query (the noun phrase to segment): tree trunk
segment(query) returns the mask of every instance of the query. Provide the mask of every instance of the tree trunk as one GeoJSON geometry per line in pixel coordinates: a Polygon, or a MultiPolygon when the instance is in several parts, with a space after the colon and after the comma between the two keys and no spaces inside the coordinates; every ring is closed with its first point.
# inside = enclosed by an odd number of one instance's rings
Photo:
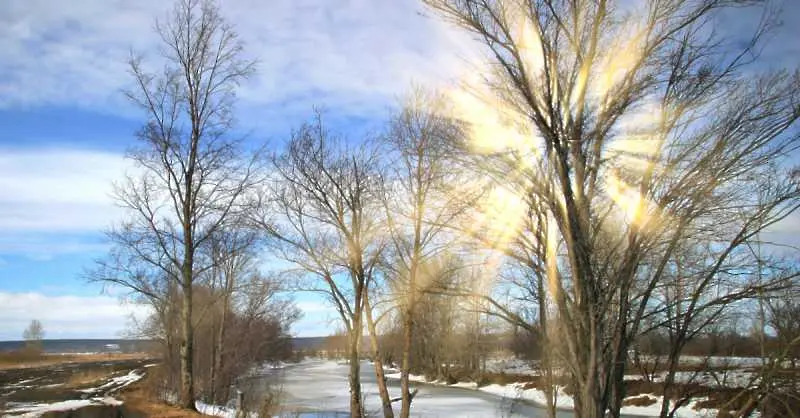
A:
{"type": "Polygon", "coordinates": [[[668,361],[668,369],[662,385],[662,401],[659,414],[660,417],[668,417],[672,415],[670,400],[670,391],[674,384],[675,377],[680,360],[681,347],[679,349],[678,342],[672,342],[672,347],[669,354],[668,361]]]}
{"type": "Polygon", "coordinates": [[[410,410],[411,402],[409,382],[410,360],[410,353],[413,333],[412,326],[412,313],[410,309],[405,314],[403,319],[404,323],[403,348],[401,362],[401,377],[400,381],[401,385],[401,391],[402,403],[400,417],[403,418],[408,418],[410,414],[410,410]]]}
{"type": "Polygon", "coordinates": [[[583,391],[578,391],[575,395],[575,415],[582,418],[605,418],[602,396],[596,388],[596,383],[585,386],[583,391]]]}
{"type": "Polygon", "coordinates": [[[224,358],[223,353],[225,330],[225,326],[228,307],[228,299],[227,288],[226,290],[226,294],[223,299],[223,309],[221,314],[220,325],[216,340],[216,349],[214,361],[214,368],[212,371],[212,392],[214,395],[214,401],[217,402],[221,399],[217,399],[218,391],[218,385],[217,378],[220,373],[222,373],[224,358]]]}
{"type": "MultiPolygon", "coordinates": [[[[208,385],[201,389],[201,396],[206,400],[210,399],[213,404],[217,404],[216,381],[216,375],[218,351],[218,346],[215,342],[211,344],[211,361],[209,364],[209,382],[205,384],[208,385]]],[[[212,327],[212,333],[216,335],[216,330],[212,327]]]]}
{"type": "Polygon", "coordinates": [[[192,292],[191,283],[183,286],[183,308],[181,312],[182,332],[182,341],[180,353],[181,373],[181,388],[179,404],[182,408],[196,410],[195,405],[193,381],[193,335],[192,312],[192,292]]]}
{"type": "Polygon", "coordinates": [[[369,297],[365,296],[364,302],[365,312],[372,351],[373,360],[376,376],[377,383],[381,400],[384,418],[394,418],[394,412],[392,408],[391,401],[386,383],[386,379],[383,367],[383,363],[380,357],[376,326],[372,316],[371,306],[369,302],[369,297]]]}
{"type": "Polygon", "coordinates": [[[607,404],[611,416],[615,418],[619,418],[625,394],[624,377],[627,364],[627,354],[629,343],[627,323],[625,315],[630,309],[627,288],[620,289],[619,303],[620,307],[615,332],[612,351],[612,361],[610,365],[610,375],[606,382],[608,386],[605,391],[611,394],[607,404]]]}
{"type": "Polygon", "coordinates": [[[552,347],[550,343],[548,328],[548,316],[547,307],[544,300],[545,291],[543,280],[540,276],[537,281],[537,291],[542,299],[539,303],[540,346],[544,348],[541,353],[541,364],[543,369],[544,379],[544,388],[546,403],[547,416],[550,418],[555,418],[556,414],[556,383],[554,377],[553,363],[550,354],[550,350],[552,347]]]}
{"type": "Polygon", "coordinates": [[[360,372],[360,355],[359,351],[362,337],[362,328],[360,318],[354,318],[353,322],[353,326],[350,331],[349,356],[350,368],[349,375],[350,397],[350,410],[351,418],[361,418],[363,415],[363,409],[361,395],[360,372]]]}
{"type": "MultiPolygon", "coordinates": [[[[592,343],[592,348],[584,348],[582,355],[579,355],[579,364],[578,368],[582,373],[573,377],[573,383],[575,387],[574,400],[574,411],[576,417],[587,418],[604,418],[605,406],[604,393],[600,382],[603,378],[604,370],[601,369],[597,363],[597,357],[592,349],[596,346],[592,343]]],[[[594,338],[590,336],[588,340],[594,338]]]]}
{"type": "MultiPolygon", "coordinates": [[[[407,298],[408,305],[405,313],[403,316],[403,345],[401,361],[401,396],[402,402],[400,416],[402,418],[408,418],[410,415],[411,399],[409,379],[410,367],[410,354],[413,336],[413,317],[415,309],[416,295],[416,276],[417,264],[415,258],[412,262],[411,271],[409,275],[409,286],[407,298]]],[[[440,363],[436,363],[436,368],[440,368],[440,363]]],[[[415,251],[420,251],[416,247],[415,251]]]]}

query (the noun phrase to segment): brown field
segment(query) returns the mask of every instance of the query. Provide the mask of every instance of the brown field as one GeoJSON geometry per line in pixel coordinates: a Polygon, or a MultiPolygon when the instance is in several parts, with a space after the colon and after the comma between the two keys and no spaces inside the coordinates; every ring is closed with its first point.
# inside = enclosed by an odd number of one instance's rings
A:
{"type": "Polygon", "coordinates": [[[153,359],[154,357],[148,353],[108,353],[86,354],[50,354],[32,355],[16,352],[5,352],[0,354],[0,370],[5,370],[31,368],[64,364],[93,363],[107,361],[138,360],[153,359]]]}

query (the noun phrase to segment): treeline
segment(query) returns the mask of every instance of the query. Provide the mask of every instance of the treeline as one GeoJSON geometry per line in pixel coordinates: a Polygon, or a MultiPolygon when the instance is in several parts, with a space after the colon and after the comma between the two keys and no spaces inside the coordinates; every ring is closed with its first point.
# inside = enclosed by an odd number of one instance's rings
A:
{"type": "Polygon", "coordinates": [[[795,392],[782,373],[798,344],[792,313],[798,299],[798,270],[787,250],[764,237],[800,207],[800,179],[787,158],[800,142],[796,129],[800,111],[799,73],[754,71],[748,64],[764,33],[760,32],[736,54],[723,53],[723,45],[702,27],[730,2],[666,0],[641,2],[629,13],[600,1],[561,2],[425,0],[429,9],[477,38],[489,62],[472,70],[480,81],[442,94],[419,87],[408,94],[377,134],[346,139],[317,112],[277,147],[252,149],[232,138],[235,91],[255,70],[238,38],[211,0],[180,0],[167,20],[156,26],[166,51],[165,69],[152,74],[138,57],[129,62],[135,85],[129,96],[148,118],[138,135],[139,145],[128,154],[137,167],[115,191],[119,203],[131,216],[108,234],[114,248],[92,275],[93,279],[128,287],[155,307],[154,334],[161,336],[171,363],[169,380],[179,391],[179,405],[193,409],[197,393],[213,398],[252,362],[281,356],[285,334],[296,314],[273,293],[282,288],[309,290],[324,296],[339,315],[349,363],[350,411],[354,418],[365,415],[360,378],[364,354],[373,360],[384,417],[409,416],[413,399],[408,374],[417,370],[440,374],[446,366],[477,368],[494,347],[488,340],[504,327],[526,337],[515,346],[537,360],[548,414],[555,417],[557,386],[568,383],[578,417],[619,416],[625,398],[630,356],[650,341],[664,351],[661,416],[672,416],[681,402],[670,402],[682,356],[719,327],[742,315],[766,356],[758,380],[722,408],[742,417],[795,392]],[[383,371],[386,361],[400,367],[401,397],[391,398],[383,371]],[[258,259],[281,267],[274,275],[261,275],[258,259]]]}

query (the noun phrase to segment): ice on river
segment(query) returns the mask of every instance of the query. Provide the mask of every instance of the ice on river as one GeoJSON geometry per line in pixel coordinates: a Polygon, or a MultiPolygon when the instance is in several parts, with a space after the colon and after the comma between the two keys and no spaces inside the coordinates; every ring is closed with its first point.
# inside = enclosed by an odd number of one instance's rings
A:
{"type": "MultiPolygon", "coordinates": [[[[305,362],[272,372],[267,376],[273,386],[280,388],[283,396],[283,404],[289,409],[295,408],[334,412],[349,411],[349,391],[348,380],[349,364],[317,360],[305,362]]],[[[412,407],[412,416],[419,417],[532,417],[545,416],[545,412],[531,404],[469,389],[428,385],[419,385],[419,392],[415,398],[412,407]]],[[[373,365],[364,361],[361,365],[362,389],[365,400],[365,406],[370,416],[380,416],[381,405],[373,365]]],[[[400,396],[399,381],[389,379],[389,392],[392,398],[400,396]]],[[[400,407],[399,402],[394,404],[396,409],[400,407]]],[[[572,416],[566,412],[563,416],[572,416]]]]}

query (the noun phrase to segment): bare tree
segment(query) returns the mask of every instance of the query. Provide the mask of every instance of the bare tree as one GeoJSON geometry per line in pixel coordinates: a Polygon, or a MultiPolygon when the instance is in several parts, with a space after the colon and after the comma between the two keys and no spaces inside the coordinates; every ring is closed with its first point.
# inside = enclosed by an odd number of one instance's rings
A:
{"type": "Polygon", "coordinates": [[[401,417],[409,417],[412,397],[409,387],[409,375],[414,332],[416,305],[422,290],[436,283],[437,278],[426,275],[425,264],[441,255],[452,246],[452,230],[447,226],[463,211],[465,198],[453,192],[453,185],[459,178],[453,169],[452,152],[449,146],[460,133],[459,126],[437,107],[445,105],[444,98],[436,95],[429,95],[418,89],[409,96],[402,109],[392,120],[384,137],[389,152],[386,160],[389,168],[384,184],[385,188],[383,198],[390,234],[392,255],[386,266],[395,282],[392,287],[395,301],[401,311],[403,330],[401,362],[401,417]]]}
{"type": "Polygon", "coordinates": [[[25,348],[34,352],[41,352],[42,348],[42,340],[44,337],[44,329],[42,324],[39,320],[33,319],[23,333],[23,338],[25,341],[25,348]]]}
{"type": "MultiPolygon", "coordinates": [[[[650,1],[624,5],[615,1],[425,0],[429,6],[450,21],[472,33],[489,51],[490,66],[479,73],[482,86],[463,100],[467,122],[472,124],[473,148],[504,173],[521,213],[542,213],[548,227],[547,290],[545,303],[553,308],[568,373],[575,388],[575,414],[584,417],[618,416],[624,396],[623,378],[628,348],[650,311],[653,292],[667,276],[678,249],[692,247],[703,259],[692,274],[691,306],[725,302],[724,298],[709,303],[707,296],[717,291],[720,280],[734,279],[732,267],[744,258],[746,243],[798,208],[797,180],[778,164],[797,144],[796,120],[800,115],[799,74],[783,72],[760,74],[751,66],[759,40],[772,21],[768,18],[745,48],[732,52],[707,29],[718,9],[741,4],[736,0],[650,1]],[[758,190],[769,190],[763,199],[756,199],[758,190]]],[[[737,294],[745,296],[764,283],[752,284],[737,294]]],[[[515,222],[507,227],[516,233],[523,229],[515,222]]]]}
{"type": "Polygon", "coordinates": [[[230,139],[236,87],[253,72],[254,63],[243,58],[243,47],[236,34],[220,14],[218,7],[212,0],[179,0],[166,22],[157,22],[155,28],[162,41],[163,72],[149,73],[138,56],[130,60],[130,70],[136,85],[128,94],[129,99],[145,112],[148,121],[138,134],[139,145],[127,154],[135,164],[135,173],[114,188],[117,202],[131,214],[127,221],[108,234],[115,248],[110,258],[102,262],[94,279],[124,286],[154,299],[162,299],[163,280],[175,283],[181,294],[181,375],[180,406],[194,410],[192,296],[196,278],[215,265],[212,259],[199,257],[198,251],[236,212],[240,199],[253,180],[253,159],[245,158],[239,150],[239,141],[230,139]]]}
{"type": "MultiPolygon", "coordinates": [[[[302,289],[319,292],[329,299],[341,318],[349,343],[348,348],[351,415],[356,418],[364,415],[360,379],[360,353],[364,330],[365,313],[370,288],[377,280],[377,268],[385,246],[378,195],[380,176],[377,170],[378,156],[376,149],[367,144],[351,148],[341,139],[334,136],[325,129],[321,117],[318,113],[314,122],[303,126],[293,134],[284,153],[273,160],[274,176],[260,202],[261,216],[256,220],[271,236],[270,244],[278,256],[291,263],[304,280],[302,289]]],[[[384,414],[391,417],[392,410],[379,359],[375,359],[384,414]]]]}

